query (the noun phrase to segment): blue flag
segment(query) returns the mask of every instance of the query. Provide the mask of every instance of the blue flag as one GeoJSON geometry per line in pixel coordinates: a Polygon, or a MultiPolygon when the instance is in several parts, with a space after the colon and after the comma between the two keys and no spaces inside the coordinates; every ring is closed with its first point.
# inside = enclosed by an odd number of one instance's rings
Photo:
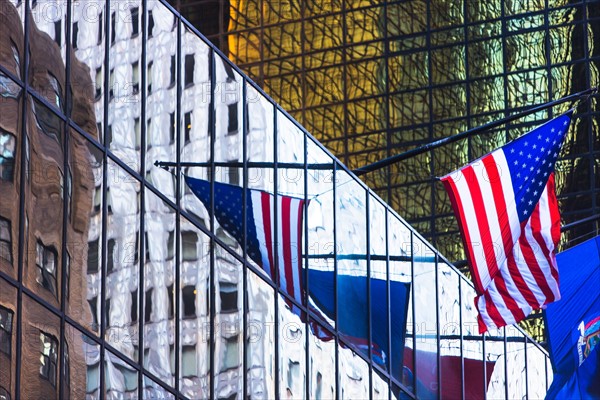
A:
{"type": "Polygon", "coordinates": [[[550,354],[554,372],[554,380],[547,394],[546,399],[600,399],[600,328],[600,236],[556,255],[560,273],[562,300],[547,306],[546,317],[550,354]]]}

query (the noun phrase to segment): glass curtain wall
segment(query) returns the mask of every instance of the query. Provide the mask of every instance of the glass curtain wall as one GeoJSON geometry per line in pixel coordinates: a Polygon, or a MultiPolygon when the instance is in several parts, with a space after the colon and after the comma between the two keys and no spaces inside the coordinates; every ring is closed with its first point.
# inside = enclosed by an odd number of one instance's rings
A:
{"type": "Polygon", "coordinates": [[[83,2],[3,1],[0,43],[0,145],[0,396],[7,398],[89,399],[186,398],[366,398],[512,397],[543,393],[549,382],[546,353],[517,327],[477,336],[472,285],[414,229],[299,124],[165,2],[119,1],[83,2]],[[286,263],[285,234],[278,207],[291,199],[302,202],[303,219],[296,219],[299,234],[296,282],[303,290],[292,296],[285,272],[268,273],[246,250],[251,230],[245,221],[238,227],[242,240],[214,212],[224,198],[217,197],[216,182],[247,189],[239,204],[242,214],[249,213],[251,193],[269,193],[273,199],[274,267],[286,263]],[[209,181],[210,201],[202,202],[185,186],[184,175],[209,181]],[[168,170],[154,166],[155,161],[173,162],[168,170]]]}

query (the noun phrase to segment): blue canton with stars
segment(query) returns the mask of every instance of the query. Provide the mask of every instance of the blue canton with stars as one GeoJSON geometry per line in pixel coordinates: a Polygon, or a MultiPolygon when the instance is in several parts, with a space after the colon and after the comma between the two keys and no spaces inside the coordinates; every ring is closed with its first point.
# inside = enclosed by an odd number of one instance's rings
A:
{"type": "MultiPolygon", "coordinates": [[[[241,246],[243,242],[243,187],[216,182],[214,183],[215,207],[215,216],[218,222],[221,226],[229,235],[233,236],[241,246]]],[[[246,225],[248,234],[246,239],[247,245],[248,256],[259,265],[262,266],[262,260],[252,209],[251,189],[247,189],[246,203],[247,203],[246,225]]],[[[210,212],[211,207],[210,182],[200,179],[185,176],[186,183],[192,191],[210,212]]]]}
{"type": "Polygon", "coordinates": [[[530,217],[542,194],[550,175],[553,171],[564,138],[568,130],[571,118],[571,113],[567,113],[552,120],[530,132],[507,144],[503,148],[510,172],[517,209],[520,222],[526,221],[530,217]]]}

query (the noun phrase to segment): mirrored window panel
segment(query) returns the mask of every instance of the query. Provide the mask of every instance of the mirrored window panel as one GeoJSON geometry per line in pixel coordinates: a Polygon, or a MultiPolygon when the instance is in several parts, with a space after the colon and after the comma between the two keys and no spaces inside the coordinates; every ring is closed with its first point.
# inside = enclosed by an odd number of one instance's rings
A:
{"type": "Polygon", "coordinates": [[[520,398],[527,397],[527,382],[526,375],[528,371],[526,360],[525,348],[526,344],[526,338],[524,334],[514,326],[506,327],[506,349],[505,353],[506,361],[506,372],[507,370],[506,380],[508,387],[508,396],[511,398],[520,398]]]}
{"type": "MultiPolygon", "coordinates": [[[[147,188],[145,189],[144,232],[145,253],[143,266],[143,279],[140,288],[143,307],[137,317],[141,323],[144,331],[143,350],[143,365],[145,369],[171,386],[174,384],[175,366],[171,361],[171,356],[176,344],[175,337],[175,283],[176,251],[177,239],[175,210],[166,203],[158,196],[147,188]]],[[[160,171],[166,175],[171,175],[165,171],[160,171]]],[[[137,297],[140,293],[131,293],[137,297]]]]}
{"type": "Polygon", "coordinates": [[[100,345],[89,336],[67,323],[65,327],[65,336],[66,342],[65,351],[63,355],[63,368],[64,396],[73,399],[88,398],[92,399],[99,398],[100,392],[100,345]]]}
{"type": "MultiPolygon", "coordinates": [[[[179,382],[181,390],[188,398],[203,398],[210,397],[210,375],[209,371],[210,361],[210,329],[211,325],[210,310],[210,240],[205,234],[188,220],[182,217],[180,221],[180,239],[179,244],[180,252],[179,275],[179,301],[178,320],[180,336],[178,340],[179,362],[179,382]]],[[[175,364],[175,354],[171,354],[171,361],[175,364]]]]}
{"type": "Polygon", "coordinates": [[[368,210],[366,202],[366,193],[364,187],[346,172],[339,170],[336,175],[337,185],[335,195],[336,244],[337,270],[336,280],[338,321],[340,334],[345,344],[360,352],[368,359],[370,351],[376,350],[369,344],[369,318],[367,262],[367,220],[368,210]]]}
{"type": "Polygon", "coordinates": [[[0,392],[9,398],[14,398],[16,395],[16,351],[17,339],[16,335],[17,329],[16,323],[17,303],[17,290],[5,280],[0,278],[0,362],[3,367],[0,376],[0,392]]]}
{"type": "Polygon", "coordinates": [[[139,332],[140,314],[139,310],[140,278],[139,246],[140,240],[140,182],[113,161],[109,159],[107,167],[106,216],[106,258],[105,267],[106,281],[105,308],[106,324],[105,338],[113,347],[131,359],[137,362],[139,349],[139,332]]]}
{"type": "Polygon", "coordinates": [[[104,398],[112,398],[137,399],[139,395],[138,388],[138,372],[131,365],[127,363],[121,358],[112,352],[105,350],[104,355],[104,398]]]}
{"type": "Polygon", "coordinates": [[[175,400],[175,396],[171,393],[163,386],[154,380],[144,375],[142,379],[143,379],[143,384],[144,386],[143,391],[144,393],[143,398],[157,398],[169,400],[175,400]]]}
{"type": "Polygon", "coordinates": [[[347,398],[368,398],[371,391],[370,386],[370,373],[369,364],[355,352],[341,344],[338,347],[338,373],[340,397],[347,398]]]}
{"type": "MultiPolygon", "coordinates": [[[[143,43],[141,32],[142,2],[138,1],[114,2],[110,4],[110,45],[109,49],[110,65],[108,81],[108,118],[106,122],[107,130],[105,141],[107,147],[133,170],[139,171],[141,148],[141,132],[143,124],[141,120],[141,89],[143,68],[141,64],[143,43]]],[[[150,41],[147,45],[152,48],[150,41]]]]}
{"type": "Polygon", "coordinates": [[[275,381],[277,377],[277,371],[275,371],[275,296],[273,288],[266,282],[264,278],[248,270],[246,285],[246,291],[248,300],[246,318],[247,327],[246,340],[246,367],[247,381],[246,396],[254,398],[275,398],[275,381]]]}
{"type": "Polygon", "coordinates": [[[72,172],[64,169],[64,123],[56,114],[39,101],[30,98],[31,114],[28,127],[29,134],[27,142],[30,156],[30,183],[25,192],[26,223],[29,237],[27,265],[24,269],[23,278],[27,286],[51,304],[59,308],[61,297],[61,274],[63,231],[63,202],[71,202],[72,194],[72,172]]]}
{"type": "Polygon", "coordinates": [[[224,248],[214,243],[215,248],[214,257],[214,293],[216,313],[213,321],[214,337],[214,354],[215,358],[213,376],[215,383],[215,396],[220,397],[243,396],[243,385],[244,363],[243,356],[244,334],[243,329],[244,307],[244,291],[242,273],[243,266],[224,248]]]}
{"type": "MultiPolygon", "coordinates": [[[[174,14],[159,2],[147,2],[146,39],[146,72],[146,117],[146,161],[147,169],[157,160],[172,162],[176,161],[177,149],[177,84],[177,64],[178,48],[173,44],[177,43],[177,19],[174,14]]],[[[167,194],[174,196],[173,187],[167,194]]]]}
{"type": "MultiPolygon", "coordinates": [[[[459,275],[449,264],[440,261],[438,264],[438,308],[440,335],[440,363],[441,386],[440,390],[442,398],[451,398],[462,397],[462,390],[463,386],[462,377],[461,353],[463,355],[460,337],[461,332],[460,319],[460,312],[461,312],[460,301],[459,275]]],[[[483,369],[483,360],[477,360],[478,368],[473,368],[474,371],[483,369]]],[[[464,363],[470,366],[472,361],[468,361],[464,363]]],[[[470,385],[471,380],[464,380],[470,385]]]]}
{"type": "Polygon", "coordinates": [[[333,159],[312,140],[307,140],[307,163],[311,166],[307,171],[307,197],[309,201],[306,213],[308,245],[304,252],[307,258],[306,277],[306,284],[310,309],[322,322],[335,327],[335,298],[332,285],[335,272],[334,209],[334,169],[333,159]],[[323,282],[330,282],[326,285],[319,285],[323,282]]]}
{"type": "Polygon", "coordinates": [[[504,353],[506,349],[504,345],[504,329],[486,331],[485,338],[485,350],[484,357],[486,370],[483,379],[486,379],[484,388],[488,397],[506,397],[506,393],[505,389],[508,364],[504,353]]]}
{"type": "Polygon", "coordinates": [[[310,398],[337,398],[337,390],[336,381],[337,377],[336,354],[337,347],[334,339],[322,339],[333,335],[318,322],[311,319],[309,323],[312,327],[309,336],[309,358],[310,398]],[[314,332],[320,332],[317,336],[314,332]]]}
{"type": "Polygon", "coordinates": [[[105,25],[107,14],[104,1],[93,0],[84,2],[73,2],[71,6],[71,74],[70,79],[73,98],[73,107],[72,118],[81,128],[100,142],[103,142],[104,129],[107,125],[104,119],[105,84],[107,81],[105,59],[105,42],[106,38],[105,25]]]}
{"type": "Polygon", "coordinates": [[[430,247],[417,236],[413,236],[414,277],[415,327],[415,346],[411,349],[407,347],[405,351],[405,365],[410,365],[414,362],[415,369],[406,371],[407,375],[414,374],[414,386],[408,388],[414,390],[415,395],[426,397],[430,396],[437,397],[439,384],[438,377],[438,356],[436,303],[435,294],[437,289],[436,270],[436,255],[430,247]]]}
{"type": "Polygon", "coordinates": [[[214,85],[214,109],[215,133],[214,160],[217,162],[242,162],[243,158],[244,126],[244,116],[243,95],[244,81],[241,75],[235,71],[228,61],[215,54],[214,66],[215,70],[214,85]]]}
{"type": "Polygon", "coordinates": [[[25,398],[35,398],[58,399],[60,387],[60,370],[62,363],[60,341],[60,319],[27,295],[23,295],[21,327],[21,382],[28,382],[20,387],[20,397],[25,398]]]}
{"type": "MultiPolygon", "coordinates": [[[[279,325],[278,330],[278,348],[280,389],[279,398],[306,398],[306,381],[307,377],[306,360],[307,345],[306,338],[306,314],[301,312],[293,305],[289,299],[279,295],[278,300],[279,325]]],[[[318,334],[318,332],[312,332],[318,334]]]]}
{"type": "Polygon", "coordinates": [[[24,8],[24,4],[16,6],[10,2],[6,2],[0,11],[0,15],[3,21],[7,21],[3,24],[2,31],[2,56],[0,60],[0,65],[5,68],[18,79],[22,79],[24,48],[24,39],[23,28],[24,20],[22,20],[19,10],[24,8]]]}

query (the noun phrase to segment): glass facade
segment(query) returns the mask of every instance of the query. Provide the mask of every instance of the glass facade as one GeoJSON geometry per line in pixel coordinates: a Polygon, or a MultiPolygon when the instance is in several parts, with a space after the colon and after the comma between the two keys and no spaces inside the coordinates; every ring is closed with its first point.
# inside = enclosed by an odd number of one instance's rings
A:
{"type": "Polygon", "coordinates": [[[552,378],[547,353],[519,328],[510,327],[478,336],[472,284],[414,229],[325,148],[164,1],[36,1],[1,1],[0,77],[0,399],[275,398],[337,398],[542,397],[552,378]],[[214,217],[214,205],[206,208],[185,185],[181,174],[307,200],[302,227],[302,271],[306,292],[301,303],[265,275],[243,248],[214,217]],[[158,160],[176,163],[169,172],[153,165],[158,160]],[[362,337],[352,337],[357,327],[366,327],[362,337]],[[314,310],[330,306],[326,316],[314,310]],[[319,284],[332,281],[330,290],[319,284]]]}
{"type": "MultiPolygon", "coordinates": [[[[237,65],[351,169],[356,168],[521,111],[529,106],[553,100],[597,85],[600,61],[597,43],[600,39],[600,9],[595,1],[585,0],[512,1],[508,0],[478,1],[465,0],[351,1],[344,0],[295,2],[264,0],[170,0],[191,21],[237,65]],[[205,19],[198,10],[220,18],[205,19]]],[[[569,103],[515,121],[499,128],[409,159],[361,177],[369,186],[453,262],[464,260],[465,256],[454,216],[443,186],[436,179],[485,154],[569,108],[569,103]]],[[[557,167],[556,181],[563,226],[600,213],[600,197],[598,105],[596,96],[578,108],[557,167]]],[[[597,220],[575,226],[562,234],[561,250],[588,238],[600,229],[597,220]]],[[[540,320],[523,322],[538,340],[544,341],[540,320]]]]}

